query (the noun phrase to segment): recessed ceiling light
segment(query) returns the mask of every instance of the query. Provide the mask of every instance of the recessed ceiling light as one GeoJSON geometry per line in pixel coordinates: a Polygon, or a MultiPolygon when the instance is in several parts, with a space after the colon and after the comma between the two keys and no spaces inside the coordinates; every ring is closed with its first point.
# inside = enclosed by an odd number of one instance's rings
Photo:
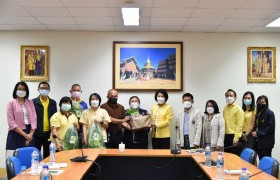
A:
{"type": "Polygon", "coordinates": [[[124,25],[127,26],[139,26],[140,12],[140,8],[123,8],[121,9],[124,22],[124,25]]]}
{"type": "Polygon", "coordinates": [[[265,26],[268,27],[280,27],[280,17],[278,18],[272,22],[265,26]]]}

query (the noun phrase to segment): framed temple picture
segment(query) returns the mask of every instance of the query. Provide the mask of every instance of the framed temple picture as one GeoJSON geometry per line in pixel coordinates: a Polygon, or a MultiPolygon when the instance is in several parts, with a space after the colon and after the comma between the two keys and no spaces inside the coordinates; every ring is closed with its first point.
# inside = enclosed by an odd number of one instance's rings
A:
{"type": "Polygon", "coordinates": [[[29,46],[23,45],[25,46],[21,46],[21,53],[20,74],[20,80],[23,81],[48,81],[49,77],[48,76],[49,46],[29,46]]]}
{"type": "Polygon", "coordinates": [[[113,88],[120,90],[150,90],[163,89],[177,91],[181,91],[183,86],[183,42],[135,42],[113,41],[113,88]]]}
{"type": "Polygon", "coordinates": [[[256,83],[254,82],[261,83],[272,83],[276,82],[276,48],[274,47],[248,47],[247,49],[248,61],[247,59],[248,67],[248,82],[251,83],[256,83]]]}

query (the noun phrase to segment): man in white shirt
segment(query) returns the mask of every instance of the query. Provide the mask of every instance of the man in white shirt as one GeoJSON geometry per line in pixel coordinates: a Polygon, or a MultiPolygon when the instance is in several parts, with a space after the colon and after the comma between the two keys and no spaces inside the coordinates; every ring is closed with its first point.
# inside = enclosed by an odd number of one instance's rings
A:
{"type": "Polygon", "coordinates": [[[202,115],[200,111],[200,110],[194,108],[193,105],[194,100],[193,99],[193,95],[189,93],[185,93],[182,97],[183,108],[179,111],[178,116],[176,123],[176,129],[178,126],[177,135],[177,140],[176,144],[181,147],[186,149],[195,148],[199,148],[201,138],[202,124],[202,115]]]}

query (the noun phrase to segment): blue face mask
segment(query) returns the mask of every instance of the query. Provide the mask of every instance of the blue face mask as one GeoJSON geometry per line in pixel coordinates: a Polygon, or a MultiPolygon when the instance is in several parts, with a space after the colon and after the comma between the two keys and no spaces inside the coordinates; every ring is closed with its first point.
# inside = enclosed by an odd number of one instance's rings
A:
{"type": "Polygon", "coordinates": [[[244,99],[244,101],[243,101],[246,106],[248,106],[252,104],[252,99],[244,99]]]}
{"type": "Polygon", "coordinates": [[[44,89],[39,89],[39,92],[41,96],[48,96],[49,92],[48,90],[44,89]]]}

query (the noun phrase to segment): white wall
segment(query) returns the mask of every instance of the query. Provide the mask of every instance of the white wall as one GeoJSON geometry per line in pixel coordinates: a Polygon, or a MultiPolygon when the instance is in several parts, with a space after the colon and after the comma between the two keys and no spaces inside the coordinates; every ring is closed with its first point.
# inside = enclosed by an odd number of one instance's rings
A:
{"type": "MultiPolygon", "coordinates": [[[[184,52],[184,92],[169,92],[170,98],[167,102],[172,105],[176,114],[181,106],[181,95],[185,92],[191,92],[194,96],[195,106],[203,111],[205,103],[208,99],[213,99],[217,101],[221,111],[225,105],[224,93],[229,88],[236,90],[238,97],[238,103],[242,104],[240,99],[245,91],[250,90],[254,92],[256,97],[262,94],[267,94],[270,101],[270,108],[275,112],[276,118],[276,137],[280,135],[279,122],[277,121],[280,116],[278,109],[280,104],[279,99],[280,88],[279,87],[279,73],[277,73],[277,83],[265,84],[247,84],[247,46],[275,46],[277,49],[277,60],[279,56],[280,33],[239,33],[235,34],[227,33],[207,33],[203,34],[197,33],[140,33],[82,32],[6,32],[2,31],[0,34],[0,60],[1,64],[0,69],[1,74],[0,79],[1,88],[0,115],[1,123],[0,130],[1,134],[0,139],[0,167],[5,167],[4,161],[5,153],[5,145],[7,133],[6,110],[6,104],[12,97],[12,91],[15,85],[19,80],[20,74],[19,70],[20,64],[20,45],[50,45],[50,62],[49,66],[51,90],[50,96],[58,101],[63,95],[69,95],[69,89],[73,83],[79,83],[82,87],[84,100],[88,101],[89,94],[93,92],[99,92],[104,101],[106,98],[106,93],[108,89],[112,88],[112,41],[183,41],[184,45],[183,54],[184,52]]],[[[143,92],[121,92],[119,96],[119,102],[128,108],[128,98],[133,95],[138,95],[141,99],[142,107],[149,110],[155,102],[153,101],[154,92],[143,92]]],[[[30,94],[30,98],[34,98],[38,95],[37,90],[38,83],[29,82],[30,94]]],[[[280,143],[277,141],[272,154],[280,161],[280,143]]],[[[277,64],[277,70],[279,70],[279,64],[277,64]]]]}

